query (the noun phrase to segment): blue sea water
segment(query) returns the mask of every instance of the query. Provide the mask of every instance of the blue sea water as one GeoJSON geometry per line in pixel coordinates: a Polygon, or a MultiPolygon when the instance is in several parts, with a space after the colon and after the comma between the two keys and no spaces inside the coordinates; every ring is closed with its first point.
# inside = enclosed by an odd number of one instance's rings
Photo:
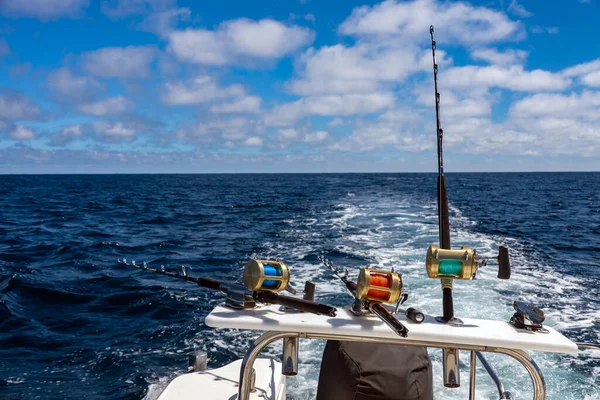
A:
{"type": "MultiPolygon", "coordinates": [[[[317,283],[317,300],[337,306],[350,302],[344,290],[316,259],[321,254],[354,273],[361,267],[394,268],[402,273],[410,294],[409,304],[435,316],[441,312],[441,292],[438,281],[426,279],[424,260],[428,245],[438,242],[434,174],[244,174],[236,175],[130,175],[0,176],[0,399],[155,399],[170,379],[185,371],[188,353],[199,348],[208,352],[211,367],[241,358],[254,333],[209,329],[202,320],[223,297],[188,283],[118,265],[117,257],[178,270],[180,265],[191,267],[187,272],[236,282],[246,261],[252,257],[279,258],[292,266],[297,287],[308,278],[317,283]]],[[[453,246],[468,245],[491,255],[500,244],[509,246],[514,270],[510,281],[497,280],[493,268],[483,269],[477,281],[455,283],[455,307],[457,316],[510,319],[514,299],[530,301],[547,311],[547,323],[575,341],[600,341],[600,173],[447,174],[453,246]]],[[[577,356],[533,353],[545,375],[549,399],[575,400],[600,398],[600,352],[586,351],[577,356]]],[[[323,342],[301,340],[300,376],[288,379],[288,399],[314,399],[323,342]]],[[[520,398],[531,398],[530,382],[517,363],[504,356],[489,356],[507,388],[520,398]]],[[[437,398],[466,399],[469,375],[465,366],[461,389],[444,389],[441,384],[440,351],[432,349],[437,398]]],[[[477,399],[496,398],[492,382],[480,370],[477,399]]],[[[270,354],[280,354],[276,345],[270,354]]]]}

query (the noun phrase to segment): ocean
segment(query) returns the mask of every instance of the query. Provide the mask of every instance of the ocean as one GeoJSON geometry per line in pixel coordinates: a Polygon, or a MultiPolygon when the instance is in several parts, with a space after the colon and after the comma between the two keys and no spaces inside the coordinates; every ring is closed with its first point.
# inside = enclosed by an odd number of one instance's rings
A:
{"type": "MultiPolygon", "coordinates": [[[[437,243],[436,174],[382,174],[95,175],[0,175],[0,399],[156,399],[169,380],[187,370],[187,355],[197,349],[208,352],[210,368],[241,358],[254,333],[230,330],[214,330],[204,325],[204,318],[224,297],[189,283],[116,264],[119,257],[179,271],[181,265],[188,266],[188,273],[239,282],[244,264],[252,257],[277,258],[292,266],[292,279],[300,288],[308,278],[317,284],[317,300],[339,307],[351,302],[345,290],[316,257],[323,255],[355,276],[360,267],[394,268],[401,273],[410,296],[407,304],[434,316],[441,313],[440,281],[427,278],[424,262],[428,245],[437,243]]],[[[494,255],[499,244],[509,246],[514,274],[508,282],[497,279],[495,267],[482,268],[476,281],[457,281],[454,290],[456,316],[509,320],[514,299],[531,302],[546,311],[547,323],[574,341],[600,341],[600,173],[448,173],[447,177],[453,246],[469,245],[482,254],[494,255]]],[[[545,375],[549,399],[576,400],[600,398],[600,351],[583,351],[578,356],[541,353],[532,353],[545,375]]],[[[288,378],[288,399],[302,400],[315,398],[323,341],[300,340],[300,375],[288,378]]],[[[499,354],[487,357],[502,378],[505,388],[521,399],[532,398],[529,378],[517,362],[499,354]]],[[[468,390],[468,352],[462,353],[462,388],[442,388],[440,349],[429,349],[433,364],[436,399],[467,399],[468,390]]],[[[495,388],[481,367],[477,373],[478,399],[496,399],[495,388]]],[[[273,346],[267,353],[280,357],[280,347],[273,346]]]]}

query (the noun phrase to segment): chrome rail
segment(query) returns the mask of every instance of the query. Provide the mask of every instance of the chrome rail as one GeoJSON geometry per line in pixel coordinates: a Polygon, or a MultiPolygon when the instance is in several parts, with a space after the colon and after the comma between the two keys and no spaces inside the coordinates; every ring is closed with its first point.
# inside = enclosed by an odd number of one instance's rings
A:
{"type": "MultiPolygon", "coordinates": [[[[253,365],[260,352],[271,343],[277,340],[285,338],[300,338],[330,340],[353,341],[358,342],[395,344],[409,346],[441,348],[451,348],[476,352],[490,352],[508,355],[521,363],[530,375],[533,386],[533,400],[546,400],[546,388],[543,376],[539,368],[535,362],[525,351],[521,350],[483,346],[410,340],[411,339],[395,339],[362,337],[326,334],[287,332],[268,331],[252,342],[243,359],[240,371],[240,381],[238,393],[238,400],[249,400],[250,392],[250,382],[253,365]]],[[[475,388],[475,383],[473,378],[473,395],[475,388]]]]}
{"type": "Polygon", "coordinates": [[[476,352],[477,357],[481,362],[485,369],[488,374],[494,382],[496,386],[499,393],[499,399],[504,400],[504,399],[508,400],[512,399],[511,393],[504,390],[504,387],[500,379],[495,371],[481,352],[476,352]]]}

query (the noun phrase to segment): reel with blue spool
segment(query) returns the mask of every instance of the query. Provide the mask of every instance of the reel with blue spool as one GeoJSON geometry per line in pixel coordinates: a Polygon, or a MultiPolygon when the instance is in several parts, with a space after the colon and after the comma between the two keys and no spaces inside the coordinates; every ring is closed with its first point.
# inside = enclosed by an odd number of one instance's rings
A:
{"type": "Polygon", "coordinates": [[[267,260],[250,260],[246,265],[243,272],[243,281],[246,288],[251,291],[262,291],[279,292],[284,290],[289,286],[290,272],[289,267],[282,262],[267,260]]]}

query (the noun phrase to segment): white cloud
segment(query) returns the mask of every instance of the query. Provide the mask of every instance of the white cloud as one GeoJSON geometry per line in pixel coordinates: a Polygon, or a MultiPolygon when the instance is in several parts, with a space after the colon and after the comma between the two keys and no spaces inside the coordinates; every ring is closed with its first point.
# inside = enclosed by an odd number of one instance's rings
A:
{"type": "Polygon", "coordinates": [[[220,104],[216,104],[210,107],[210,111],[214,113],[220,113],[224,114],[233,113],[258,113],[260,110],[261,98],[254,96],[244,96],[231,102],[220,104]]]}
{"type": "Polygon", "coordinates": [[[162,97],[163,101],[168,104],[181,105],[185,105],[194,104],[217,101],[218,100],[236,97],[241,97],[245,95],[244,88],[240,85],[232,85],[224,87],[220,87],[215,79],[209,76],[200,76],[187,83],[177,82],[167,83],[165,86],[165,91],[162,97]]]}
{"type": "Polygon", "coordinates": [[[568,95],[560,94],[550,94],[544,93],[538,94],[528,97],[513,104],[510,111],[512,116],[519,117],[534,117],[547,116],[556,118],[561,117],[571,118],[576,117],[600,122],[600,92],[585,91],[580,94],[572,93],[568,95]]]}
{"type": "Polygon", "coordinates": [[[83,137],[83,125],[71,125],[62,128],[60,132],[52,135],[51,140],[51,144],[61,146],[76,139],[83,137]]]}
{"type": "Polygon", "coordinates": [[[535,26],[530,30],[535,34],[547,33],[550,34],[558,34],[559,32],[559,28],[557,27],[547,27],[547,28],[539,26],[535,26]]]}
{"type": "Polygon", "coordinates": [[[122,96],[118,96],[90,103],[80,105],[78,108],[82,113],[95,116],[108,116],[120,114],[127,110],[131,103],[131,102],[122,96]]]}
{"type": "Polygon", "coordinates": [[[55,20],[64,17],[74,18],[81,15],[83,9],[87,8],[90,0],[4,0],[0,2],[0,13],[10,17],[29,17],[38,19],[44,21],[55,20]]]}
{"type": "Polygon", "coordinates": [[[467,3],[461,2],[453,3],[434,0],[417,0],[405,2],[388,0],[382,3],[372,6],[364,6],[354,9],[350,17],[341,24],[339,30],[341,34],[360,36],[385,36],[394,35],[398,40],[407,41],[415,40],[423,42],[429,39],[429,26],[433,24],[439,28],[440,37],[446,42],[457,42],[465,44],[480,43],[488,43],[523,38],[524,30],[520,22],[511,20],[502,12],[483,7],[475,7],[467,3]]]}
{"type": "Polygon", "coordinates": [[[440,73],[445,86],[452,87],[473,88],[478,87],[482,88],[493,87],[497,87],[517,91],[565,90],[572,82],[562,75],[538,69],[530,71],[524,70],[522,66],[516,65],[505,67],[493,65],[484,67],[474,66],[455,67],[440,73]]]}
{"type": "Polygon", "coordinates": [[[293,102],[280,105],[271,110],[265,117],[265,123],[268,125],[281,126],[287,126],[292,124],[299,119],[312,115],[331,116],[340,116],[362,114],[368,114],[381,111],[393,105],[395,101],[394,96],[390,93],[384,92],[366,94],[353,94],[322,96],[312,96],[303,98],[293,102]]]}
{"type": "Polygon", "coordinates": [[[15,129],[10,133],[10,137],[15,140],[31,140],[37,138],[37,136],[33,131],[33,130],[29,128],[22,125],[17,125],[15,129]]]}
{"type": "Polygon", "coordinates": [[[493,49],[477,49],[472,51],[471,55],[474,59],[483,60],[489,62],[490,64],[494,64],[503,66],[515,64],[522,64],[527,57],[529,52],[522,50],[508,49],[502,52],[492,48],[493,49]]]}
{"type": "Polygon", "coordinates": [[[150,75],[150,63],[154,60],[157,55],[157,49],[152,46],[130,46],[126,47],[109,47],[82,54],[82,59],[83,67],[92,75],[103,77],[113,77],[132,78],[145,77],[150,75]]]}
{"type": "Polygon", "coordinates": [[[255,58],[264,60],[280,58],[296,51],[314,40],[314,33],[309,29],[295,25],[287,26],[277,21],[270,19],[255,21],[244,18],[221,23],[216,30],[194,29],[187,29],[183,31],[174,31],[169,34],[169,48],[180,61],[211,65],[221,65],[237,63],[243,60],[255,58]]]}
{"type": "Polygon", "coordinates": [[[146,14],[154,11],[168,9],[175,6],[177,2],[176,0],[103,0],[101,7],[101,11],[110,18],[117,19],[133,15],[146,14]]]}
{"type": "Polygon", "coordinates": [[[132,126],[126,125],[121,122],[98,121],[91,124],[91,125],[95,132],[101,134],[107,139],[111,140],[132,139],[136,134],[136,129],[132,126]]]}
{"type": "Polygon", "coordinates": [[[138,15],[145,16],[144,20],[138,25],[139,29],[156,33],[160,35],[164,35],[171,31],[177,24],[181,20],[185,20],[189,19],[191,12],[189,8],[183,8],[177,7],[177,0],[107,0],[102,3],[101,11],[110,18],[114,20],[138,15]]]}
{"type": "MultiPolygon", "coordinates": [[[[411,47],[382,46],[371,43],[366,43],[350,47],[340,45],[326,46],[317,50],[311,49],[304,54],[301,59],[302,70],[300,79],[293,80],[288,86],[291,91],[300,95],[329,94],[358,93],[367,93],[375,91],[382,82],[400,82],[412,73],[431,69],[431,53],[417,50],[411,47]]],[[[439,63],[444,63],[444,52],[439,53],[439,63]]]]}
{"type": "Polygon", "coordinates": [[[317,143],[321,143],[328,139],[330,137],[329,136],[328,132],[324,131],[315,131],[317,132],[312,132],[305,135],[304,138],[304,142],[310,143],[313,144],[317,143]]]}
{"type": "Polygon", "coordinates": [[[227,119],[222,118],[204,121],[200,123],[192,124],[184,128],[178,130],[175,134],[175,139],[184,140],[191,143],[195,142],[210,143],[219,143],[230,142],[230,148],[238,144],[243,144],[248,138],[255,137],[261,137],[264,132],[263,124],[260,120],[241,117],[235,117],[227,119]]]}
{"type": "Polygon", "coordinates": [[[510,4],[507,9],[510,12],[517,16],[526,18],[531,16],[534,14],[527,10],[520,4],[516,0],[512,0],[510,4]]]}
{"type": "Polygon", "coordinates": [[[246,139],[243,143],[246,147],[247,146],[253,147],[262,146],[263,142],[263,140],[259,137],[254,136],[246,139]]]}
{"type": "Polygon", "coordinates": [[[49,74],[47,81],[49,86],[57,93],[60,98],[71,101],[80,101],[92,98],[94,95],[104,90],[104,86],[99,82],[91,77],[83,76],[76,76],[67,68],[61,68],[49,74]]]}
{"type": "Polygon", "coordinates": [[[590,62],[579,64],[561,71],[564,76],[577,78],[585,85],[593,87],[600,87],[600,58],[590,62]]]}
{"type": "Polygon", "coordinates": [[[13,120],[34,120],[38,119],[41,113],[40,107],[27,97],[19,92],[13,91],[0,91],[0,119],[13,120]]]}
{"type": "Polygon", "coordinates": [[[341,118],[337,117],[328,122],[327,127],[332,128],[339,126],[344,125],[344,120],[341,118]]]}
{"type": "Polygon", "coordinates": [[[582,83],[583,83],[588,86],[595,87],[600,87],[600,70],[597,71],[593,72],[592,72],[582,77],[582,83]]]}

